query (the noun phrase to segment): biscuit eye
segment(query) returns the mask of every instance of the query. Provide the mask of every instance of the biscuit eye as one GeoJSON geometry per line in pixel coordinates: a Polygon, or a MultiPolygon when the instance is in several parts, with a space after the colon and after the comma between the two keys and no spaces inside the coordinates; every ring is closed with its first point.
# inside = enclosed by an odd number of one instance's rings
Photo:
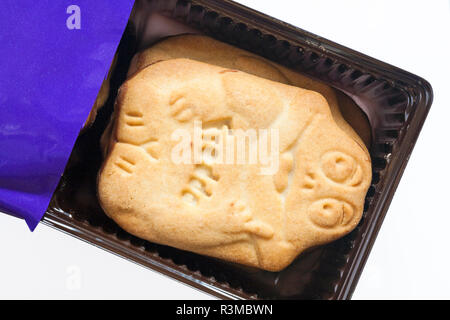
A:
{"type": "Polygon", "coordinates": [[[323,199],[316,201],[310,205],[308,210],[308,214],[312,222],[316,225],[323,228],[330,228],[335,227],[340,225],[343,226],[347,225],[352,219],[354,215],[354,210],[352,206],[346,202],[340,200],[329,198],[331,199],[323,199]]]}
{"type": "Polygon", "coordinates": [[[322,158],[321,168],[325,176],[336,183],[342,184],[350,186],[355,186],[359,185],[362,181],[363,176],[361,167],[354,158],[344,153],[336,151],[326,153],[322,158]]]}

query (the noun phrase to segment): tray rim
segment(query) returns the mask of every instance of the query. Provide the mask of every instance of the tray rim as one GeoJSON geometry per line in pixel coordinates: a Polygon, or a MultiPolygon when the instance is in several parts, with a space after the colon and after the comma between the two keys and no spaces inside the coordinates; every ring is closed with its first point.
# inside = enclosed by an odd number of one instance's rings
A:
{"type": "MultiPolygon", "coordinates": [[[[368,219],[366,233],[356,251],[353,259],[336,290],[336,299],[342,300],[350,299],[360,277],[394,195],[431,106],[433,98],[432,86],[424,79],[414,74],[304,30],[230,0],[192,0],[187,2],[193,5],[199,5],[246,20],[251,18],[251,25],[256,26],[261,30],[277,37],[278,40],[285,40],[292,43],[305,42],[312,51],[333,56],[344,62],[349,61],[354,66],[359,67],[389,81],[392,86],[399,87],[398,81],[402,81],[401,88],[408,90],[415,100],[415,110],[411,117],[410,125],[405,129],[403,140],[385,172],[386,177],[373,210],[374,214],[368,219]],[[257,21],[253,20],[257,16],[257,21]]],[[[84,228],[85,222],[76,221],[66,213],[48,209],[42,220],[43,224],[47,225],[105,250],[116,255],[167,276],[213,296],[224,299],[243,299],[248,298],[248,294],[222,284],[218,285],[212,281],[206,281],[194,272],[187,272],[178,266],[169,266],[165,263],[160,263],[155,257],[151,257],[127,250],[127,246],[116,242],[107,236],[97,234],[84,228]]]]}

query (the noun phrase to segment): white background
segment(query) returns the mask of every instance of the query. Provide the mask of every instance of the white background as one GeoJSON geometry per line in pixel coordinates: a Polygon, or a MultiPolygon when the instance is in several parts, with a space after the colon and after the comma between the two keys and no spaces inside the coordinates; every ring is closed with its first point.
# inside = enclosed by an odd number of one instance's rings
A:
{"type": "MultiPolygon", "coordinates": [[[[309,31],[424,77],[432,84],[434,91],[434,103],[397,191],[353,297],[355,299],[409,299],[426,298],[450,299],[450,267],[449,244],[450,224],[449,194],[450,82],[448,76],[450,72],[450,4],[449,0],[419,1],[403,0],[365,1],[357,0],[337,1],[333,0],[297,1],[279,0],[275,1],[239,0],[244,4],[309,31]]],[[[42,225],[32,234],[23,221],[0,214],[0,298],[117,298],[174,299],[211,299],[212,297],[151,271],[145,269],[42,225]]]]}

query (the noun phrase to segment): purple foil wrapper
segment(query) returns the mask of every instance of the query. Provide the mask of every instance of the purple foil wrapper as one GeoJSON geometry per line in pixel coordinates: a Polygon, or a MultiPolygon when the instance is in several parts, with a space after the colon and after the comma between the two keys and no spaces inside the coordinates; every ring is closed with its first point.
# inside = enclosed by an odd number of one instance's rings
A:
{"type": "Polygon", "coordinates": [[[25,219],[32,231],[42,218],[63,171],[77,136],[85,121],[93,105],[102,82],[106,75],[127,22],[133,5],[133,0],[112,1],[108,0],[73,0],[69,1],[41,0],[1,0],[0,6],[0,211],[25,219]]]}

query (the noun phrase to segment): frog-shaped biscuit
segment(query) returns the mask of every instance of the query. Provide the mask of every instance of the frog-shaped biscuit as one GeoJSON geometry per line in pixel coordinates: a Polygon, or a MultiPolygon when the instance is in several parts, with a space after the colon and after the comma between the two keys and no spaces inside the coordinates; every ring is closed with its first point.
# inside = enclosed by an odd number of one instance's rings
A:
{"type": "Polygon", "coordinates": [[[326,101],[320,94],[261,78],[241,72],[186,59],[174,59],[155,63],[137,73],[121,87],[116,103],[117,114],[106,160],[99,175],[98,186],[99,199],[106,213],[127,231],[143,239],[271,271],[281,270],[305,249],[334,240],[351,231],[360,220],[366,192],[371,180],[371,162],[363,148],[336,125],[326,101]],[[270,129],[278,134],[277,169],[273,174],[261,174],[262,163],[218,163],[203,159],[199,162],[180,163],[173,161],[173,151],[179,142],[173,139],[173,133],[181,129],[195,136],[195,123],[201,123],[203,137],[213,133],[233,138],[234,132],[252,129],[270,129]]]}

